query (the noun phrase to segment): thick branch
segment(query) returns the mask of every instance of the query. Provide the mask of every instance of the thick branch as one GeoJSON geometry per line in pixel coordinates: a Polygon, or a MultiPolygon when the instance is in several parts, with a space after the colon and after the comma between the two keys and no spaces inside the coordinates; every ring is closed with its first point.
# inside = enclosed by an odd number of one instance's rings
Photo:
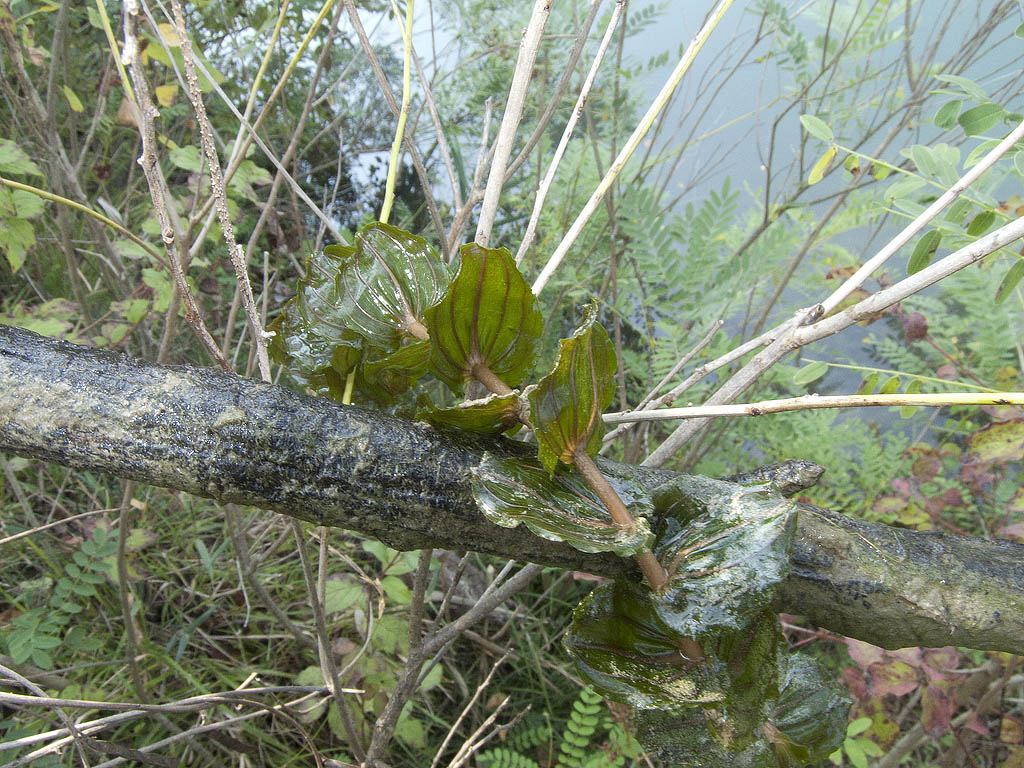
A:
{"type": "MultiPolygon", "coordinates": [[[[112,353],[54,341],[17,328],[0,326],[0,450],[176,489],[219,501],[252,505],[313,522],[359,531],[400,549],[433,547],[467,549],[609,576],[637,576],[634,563],[608,555],[587,555],[524,531],[493,526],[477,511],[470,494],[470,478],[484,451],[506,455],[530,452],[525,444],[436,431],[424,425],[296,394],[286,389],[206,369],[158,366],[112,353]]],[[[778,609],[807,616],[818,625],[886,647],[955,645],[1024,653],[1024,545],[889,528],[803,505],[792,573],[782,587],[778,609]]],[[[602,470],[613,476],[631,475],[650,485],[664,481],[671,473],[602,461],[602,470]]]]}

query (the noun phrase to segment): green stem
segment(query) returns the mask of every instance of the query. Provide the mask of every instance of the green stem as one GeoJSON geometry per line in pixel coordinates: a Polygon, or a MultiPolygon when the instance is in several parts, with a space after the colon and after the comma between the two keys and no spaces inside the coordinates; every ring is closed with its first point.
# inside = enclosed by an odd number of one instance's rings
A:
{"type": "Polygon", "coordinates": [[[10,188],[28,192],[46,200],[69,207],[94,218],[122,234],[140,246],[160,265],[167,267],[167,263],[164,257],[143,240],[116,222],[84,205],[64,197],[46,191],[39,188],[28,185],[0,176],[0,186],[5,186],[10,188]]]}
{"type": "Polygon", "coordinates": [[[407,0],[405,25],[402,34],[404,46],[404,61],[402,103],[395,135],[391,151],[384,201],[380,217],[381,223],[387,223],[394,200],[394,190],[396,181],[400,150],[409,109],[411,86],[411,30],[413,18],[413,0],[407,0]]]}

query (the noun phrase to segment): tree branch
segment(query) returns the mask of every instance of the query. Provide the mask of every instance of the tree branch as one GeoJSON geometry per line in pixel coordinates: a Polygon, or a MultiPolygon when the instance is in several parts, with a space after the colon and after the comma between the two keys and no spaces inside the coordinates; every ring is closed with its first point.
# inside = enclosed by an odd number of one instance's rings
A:
{"type": "MultiPolygon", "coordinates": [[[[257,506],[311,522],[361,531],[401,550],[428,547],[466,549],[613,577],[640,577],[633,562],[607,554],[589,555],[533,535],[522,528],[506,529],[489,523],[476,508],[470,490],[471,472],[486,451],[500,455],[529,455],[530,447],[520,443],[438,431],[424,425],[293,393],[286,389],[207,369],[159,366],[114,353],[71,345],[12,327],[0,326],[0,450],[179,490],[215,500],[257,506]]],[[[802,504],[792,571],[781,589],[777,609],[804,615],[820,626],[885,647],[956,645],[1024,654],[1024,544],[895,529],[802,504]]],[[[652,487],[673,473],[601,461],[602,470],[613,477],[630,476],[652,487]]]]}

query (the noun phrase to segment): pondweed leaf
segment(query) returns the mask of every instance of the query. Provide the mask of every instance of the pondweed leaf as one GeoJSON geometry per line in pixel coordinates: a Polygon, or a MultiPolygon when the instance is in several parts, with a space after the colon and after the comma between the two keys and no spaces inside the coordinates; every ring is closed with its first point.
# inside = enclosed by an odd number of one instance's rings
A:
{"type": "Polygon", "coordinates": [[[552,473],[558,461],[571,463],[573,455],[580,449],[593,456],[600,447],[605,428],[601,417],[614,395],[614,376],[617,366],[614,348],[605,330],[597,321],[597,304],[585,307],[584,321],[571,338],[561,340],[558,356],[551,372],[541,380],[529,395],[531,420],[538,442],[538,455],[545,468],[552,473]]]}
{"type": "Polygon", "coordinates": [[[669,584],[658,594],[657,611],[665,623],[684,636],[691,637],[722,630],[740,630],[771,604],[778,584],[788,574],[797,518],[795,503],[764,487],[747,487],[701,477],[680,476],[654,489],[655,508],[663,517],[663,527],[652,551],[669,573],[669,584]]]}
{"type": "Polygon", "coordinates": [[[340,310],[337,276],[344,260],[334,252],[325,251],[311,254],[306,261],[306,278],[299,283],[297,293],[270,328],[275,334],[270,341],[270,351],[277,361],[288,366],[299,381],[314,388],[325,386],[323,379],[328,370],[333,370],[342,377],[358,362],[362,348],[361,337],[346,329],[346,318],[340,310]]]}
{"type": "Polygon", "coordinates": [[[450,283],[449,268],[424,239],[383,223],[373,223],[357,234],[355,246],[330,245],[324,248],[324,253],[336,257],[340,263],[337,292],[338,314],[345,321],[345,326],[363,337],[367,344],[388,349],[396,348],[403,337],[427,338],[422,322],[425,310],[441,300],[450,283]]]}
{"type": "Polygon", "coordinates": [[[394,351],[383,354],[372,348],[368,351],[359,370],[359,381],[360,389],[381,403],[390,403],[410,388],[416,380],[427,372],[430,350],[430,341],[422,340],[413,342],[394,351]]]}
{"type": "Polygon", "coordinates": [[[530,288],[520,273],[511,254],[505,249],[490,249],[471,242],[460,249],[461,263],[457,274],[440,303],[426,311],[426,322],[432,342],[431,365],[436,375],[456,392],[460,392],[465,382],[473,378],[475,366],[485,366],[510,387],[516,387],[524,380],[532,364],[534,344],[541,334],[543,323],[530,288]]]}
{"type": "Polygon", "coordinates": [[[526,404],[517,390],[507,395],[490,395],[482,399],[463,402],[448,408],[437,408],[429,405],[417,413],[418,417],[436,425],[456,428],[484,434],[498,434],[520,426],[523,413],[527,410],[526,404]]]}
{"type": "Polygon", "coordinates": [[[608,478],[637,522],[630,530],[614,523],[606,508],[575,471],[550,475],[547,469],[526,460],[500,458],[486,453],[484,459],[473,471],[473,494],[478,506],[491,522],[506,527],[514,527],[522,523],[539,536],[550,540],[566,542],[580,551],[591,553],[609,551],[621,556],[631,556],[648,549],[653,538],[646,518],[653,511],[649,499],[640,487],[630,481],[608,478]]]}
{"type": "Polygon", "coordinates": [[[681,651],[678,633],[664,623],[656,610],[652,593],[642,586],[619,579],[615,584],[600,586],[588,595],[573,613],[573,621],[563,638],[564,647],[574,659],[579,675],[603,694],[640,710],[653,709],[678,712],[688,706],[721,702],[727,695],[724,666],[711,659],[691,660],[681,651]]]}
{"type": "Polygon", "coordinates": [[[771,706],[768,720],[763,730],[774,751],[777,765],[781,768],[799,768],[811,764],[820,764],[841,744],[846,730],[850,701],[845,691],[810,658],[780,649],[777,662],[780,694],[771,706]]]}

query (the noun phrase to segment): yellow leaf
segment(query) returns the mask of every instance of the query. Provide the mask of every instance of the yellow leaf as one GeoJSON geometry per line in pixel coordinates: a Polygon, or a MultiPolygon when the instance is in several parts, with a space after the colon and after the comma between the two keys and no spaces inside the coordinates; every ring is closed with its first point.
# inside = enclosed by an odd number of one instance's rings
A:
{"type": "Polygon", "coordinates": [[[157,25],[161,36],[169,47],[177,47],[181,44],[179,42],[175,25],[168,23],[161,23],[157,25]]]}
{"type": "Polygon", "coordinates": [[[832,145],[817,162],[812,169],[808,178],[808,183],[811,185],[818,183],[823,177],[829,166],[836,155],[837,151],[836,147],[832,145]]]}
{"type": "Polygon", "coordinates": [[[72,89],[66,85],[63,86],[63,91],[66,97],[70,107],[75,112],[82,112],[84,108],[80,100],[72,89]]]}
{"type": "Polygon", "coordinates": [[[155,92],[158,103],[163,107],[169,107],[175,102],[178,89],[177,83],[171,83],[155,87],[155,92]]]}

